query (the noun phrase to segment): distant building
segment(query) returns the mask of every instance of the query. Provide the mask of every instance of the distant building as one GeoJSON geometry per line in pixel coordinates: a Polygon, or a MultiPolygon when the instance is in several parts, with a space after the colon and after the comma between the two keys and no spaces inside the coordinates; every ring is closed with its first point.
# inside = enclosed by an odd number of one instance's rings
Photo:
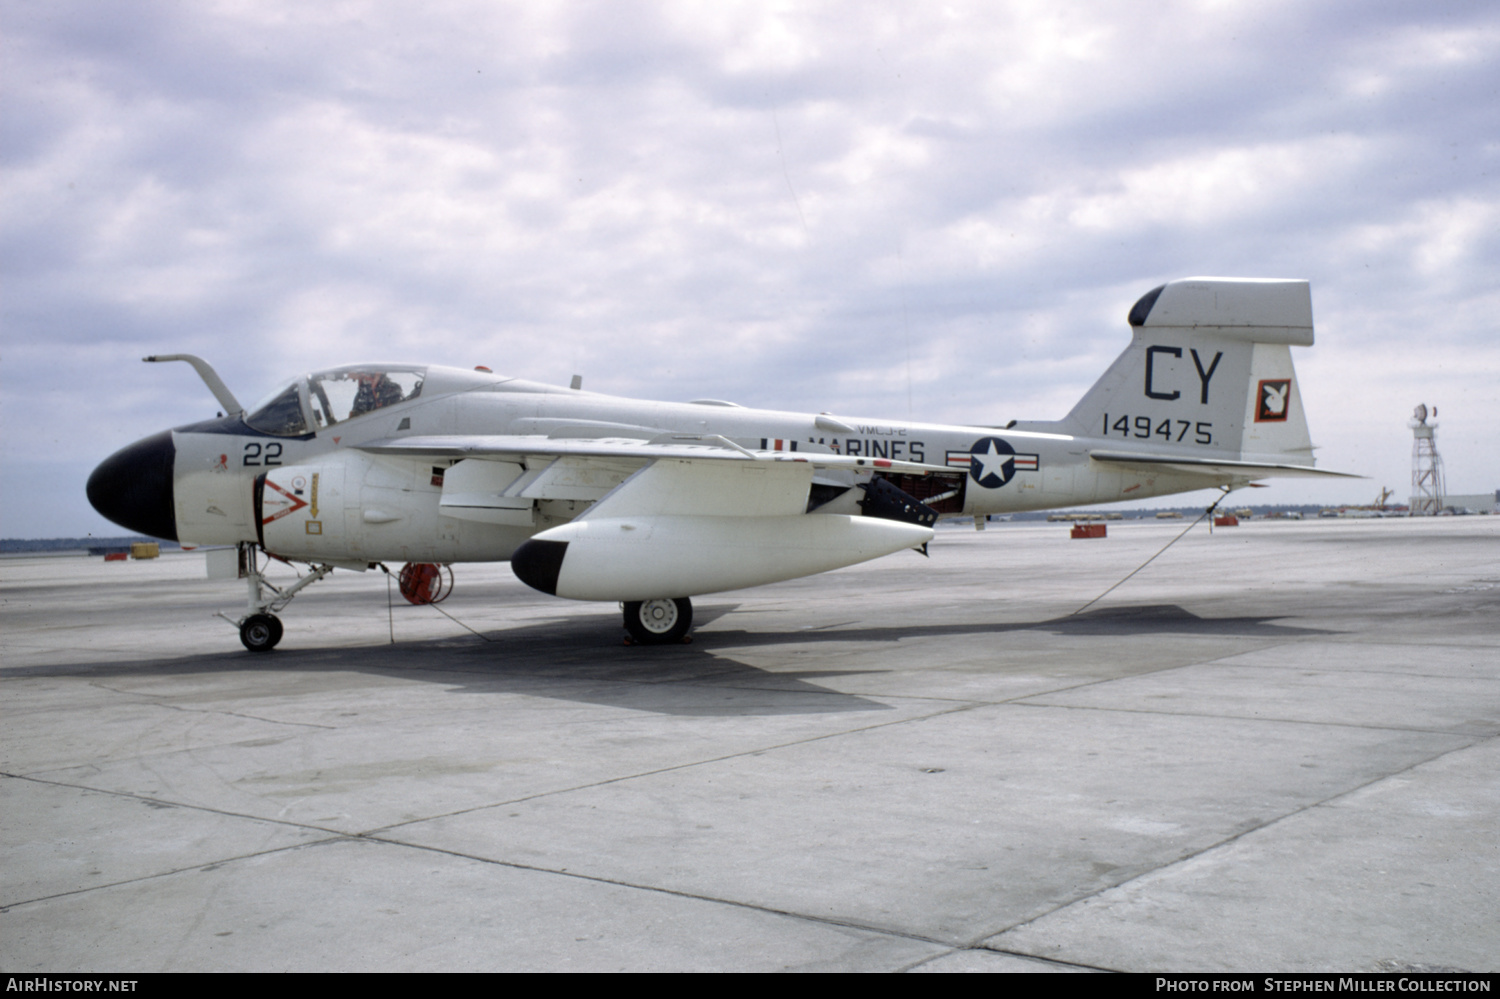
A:
{"type": "Polygon", "coordinates": [[[1443,497],[1443,509],[1491,514],[1500,513],[1500,489],[1493,493],[1461,495],[1455,494],[1448,494],[1443,497]]]}

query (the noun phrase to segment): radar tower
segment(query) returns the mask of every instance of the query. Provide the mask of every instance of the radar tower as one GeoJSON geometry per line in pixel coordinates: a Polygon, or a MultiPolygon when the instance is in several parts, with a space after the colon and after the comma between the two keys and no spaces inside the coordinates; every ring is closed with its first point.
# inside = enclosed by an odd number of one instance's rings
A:
{"type": "Polygon", "coordinates": [[[1407,423],[1414,435],[1412,466],[1412,493],[1409,506],[1410,515],[1436,515],[1443,509],[1445,490],[1442,461],[1436,447],[1435,438],[1437,408],[1433,407],[1430,414],[1434,422],[1428,423],[1429,409],[1424,403],[1414,408],[1413,419],[1407,423]]]}

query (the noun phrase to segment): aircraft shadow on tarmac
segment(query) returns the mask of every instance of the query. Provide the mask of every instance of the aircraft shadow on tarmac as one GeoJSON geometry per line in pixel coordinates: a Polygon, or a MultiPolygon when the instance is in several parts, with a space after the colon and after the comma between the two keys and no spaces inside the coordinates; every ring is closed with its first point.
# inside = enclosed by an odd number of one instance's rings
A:
{"type": "MultiPolygon", "coordinates": [[[[723,650],[756,647],[884,642],[1039,630],[1062,636],[1111,638],[1180,635],[1290,639],[1331,633],[1326,630],[1275,624],[1267,617],[1202,618],[1175,604],[1108,608],[1036,622],[984,622],[868,627],[833,626],[789,632],[730,630],[698,631],[689,645],[622,647],[623,633],[617,614],[572,615],[484,633],[375,646],[301,649],[286,646],[272,654],[243,653],[164,659],[111,665],[89,664],[89,671],[121,675],[179,675],[229,669],[293,673],[352,671],[445,683],[456,693],[514,693],[680,715],[771,715],[891,710],[888,706],[860,696],[829,689],[813,681],[888,670],[767,670],[733,660],[723,650]]],[[[737,610],[736,604],[696,607],[695,621],[700,629],[737,610]]],[[[24,671],[27,675],[79,672],[77,665],[24,671]]]]}

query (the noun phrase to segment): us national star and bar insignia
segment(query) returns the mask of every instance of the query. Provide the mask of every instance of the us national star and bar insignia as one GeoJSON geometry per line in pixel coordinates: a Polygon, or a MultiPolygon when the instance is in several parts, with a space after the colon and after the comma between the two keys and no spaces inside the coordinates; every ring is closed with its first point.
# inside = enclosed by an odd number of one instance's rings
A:
{"type": "Polygon", "coordinates": [[[1035,471],[1039,469],[1039,455],[1017,453],[1009,443],[998,437],[986,437],[976,441],[968,451],[947,451],[946,464],[951,467],[966,467],[972,479],[980,486],[987,489],[1000,488],[1010,481],[1018,471],[1035,471]]]}

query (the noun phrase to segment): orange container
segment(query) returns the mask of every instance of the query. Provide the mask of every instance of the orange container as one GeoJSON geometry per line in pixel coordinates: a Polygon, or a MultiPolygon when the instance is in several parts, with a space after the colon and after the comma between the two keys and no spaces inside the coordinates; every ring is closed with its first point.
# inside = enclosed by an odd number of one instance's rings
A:
{"type": "Polygon", "coordinates": [[[1082,538],[1106,538],[1106,525],[1102,523],[1092,523],[1090,524],[1075,524],[1071,531],[1071,537],[1075,539],[1082,538]]]}

